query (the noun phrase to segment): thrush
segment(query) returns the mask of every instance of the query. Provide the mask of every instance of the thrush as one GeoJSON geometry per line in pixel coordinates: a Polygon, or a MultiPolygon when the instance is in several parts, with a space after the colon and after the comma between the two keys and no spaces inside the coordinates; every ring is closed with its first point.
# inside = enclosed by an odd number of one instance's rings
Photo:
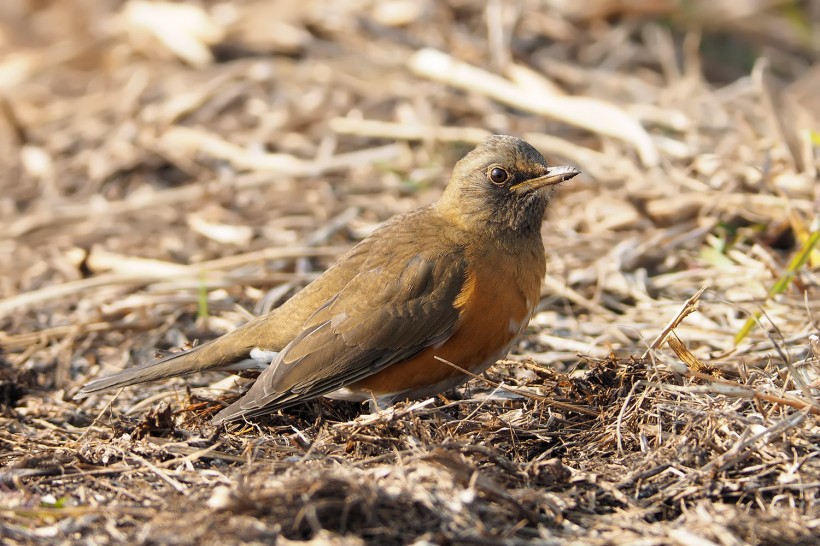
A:
{"type": "Polygon", "coordinates": [[[443,360],[478,375],[507,354],[515,339],[526,326],[538,302],[547,264],[540,228],[554,186],[580,173],[570,166],[549,166],[541,154],[527,142],[510,136],[491,136],[456,163],[449,183],[436,203],[391,219],[352,248],[337,263],[279,307],[218,338],[190,349],[89,382],[81,389],[79,396],[107,389],[211,370],[264,369],[247,392],[213,417],[216,423],[257,416],[320,396],[355,401],[371,400],[383,407],[399,400],[429,396],[465,383],[469,376],[443,360]]]}

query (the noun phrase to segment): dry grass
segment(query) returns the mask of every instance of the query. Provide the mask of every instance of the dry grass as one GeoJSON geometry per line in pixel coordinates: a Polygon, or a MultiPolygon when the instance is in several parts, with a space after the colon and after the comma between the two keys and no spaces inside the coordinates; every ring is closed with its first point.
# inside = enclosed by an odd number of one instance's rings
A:
{"type": "Polygon", "coordinates": [[[602,2],[519,1],[383,2],[254,1],[157,3],[79,0],[15,0],[0,4],[0,295],[0,533],[5,544],[88,542],[195,544],[312,540],[315,544],[818,544],[820,473],[820,255],[817,247],[820,201],[816,153],[820,123],[820,13],[815,2],[700,1],[602,2]],[[367,415],[358,405],[318,401],[227,430],[211,427],[206,416],[236,389],[216,375],[196,376],[74,402],[71,397],[86,380],[162,351],[218,335],[283,301],[383,220],[436,199],[456,158],[488,133],[523,135],[554,162],[570,162],[586,173],[560,190],[543,231],[551,262],[542,300],[531,326],[510,358],[457,392],[367,415]]]}

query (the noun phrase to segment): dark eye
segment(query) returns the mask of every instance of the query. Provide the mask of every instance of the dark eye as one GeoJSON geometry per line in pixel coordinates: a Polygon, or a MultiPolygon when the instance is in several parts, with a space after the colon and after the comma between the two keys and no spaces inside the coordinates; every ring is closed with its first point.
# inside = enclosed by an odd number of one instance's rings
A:
{"type": "Polygon", "coordinates": [[[493,183],[497,184],[501,184],[505,182],[508,178],[508,174],[505,170],[501,168],[496,167],[491,170],[490,174],[490,178],[493,183]]]}

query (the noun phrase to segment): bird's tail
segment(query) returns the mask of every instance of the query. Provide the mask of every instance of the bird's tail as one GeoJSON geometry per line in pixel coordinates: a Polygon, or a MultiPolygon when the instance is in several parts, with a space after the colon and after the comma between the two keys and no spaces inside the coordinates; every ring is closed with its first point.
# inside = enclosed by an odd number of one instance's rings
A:
{"type": "Polygon", "coordinates": [[[190,350],[169,355],[161,359],[136,366],[111,375],[94,380],[84,385],[74,398],[84,398],[95,392],[163,379],[191,374],[196,372],[225,369],[237,369],[236,364],[241,362],[248,356],[248,351],[225,351],[225,343],[208,342],[190,350]]]}

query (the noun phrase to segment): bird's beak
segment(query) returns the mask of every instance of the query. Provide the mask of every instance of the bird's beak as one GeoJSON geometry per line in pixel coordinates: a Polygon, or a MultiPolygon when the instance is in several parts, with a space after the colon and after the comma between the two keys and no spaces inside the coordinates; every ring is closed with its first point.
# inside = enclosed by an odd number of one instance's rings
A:
{"type": "Polygon", "coordinates": [[[541,176],[523,181],[510,187],[510,191],[521,193],[537,190],[544,187],[555,185],[568,180],[581,173],[579,170],[570,166],[553,166],[547,168],[546,173],[541,176]]]}

